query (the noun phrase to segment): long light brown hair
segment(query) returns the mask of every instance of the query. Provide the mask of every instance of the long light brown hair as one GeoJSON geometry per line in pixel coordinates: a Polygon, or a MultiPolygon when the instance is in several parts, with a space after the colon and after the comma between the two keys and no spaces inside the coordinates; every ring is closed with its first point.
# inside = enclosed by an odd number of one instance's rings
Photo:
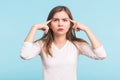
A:
{"type": "MultiPolygon", "coordinates": [[[[43,37],[42,38],[37,40],[38,42],[40,40],[44,42],[43,49],[48,56],[49,54],[52,58],[52,55],[53,57],[51,49],[51,45],[54,40],[54,37],[52,29],[49,29],[48,33],[43,35],[43,37]]],[[[48,16],[47,21],[51,20],[55,14],[56,13],[58,12],[65,11],[68,15],[71,20],[73,20],[73,18],[69,9],[65,6],[57,6],[53,8],[50,12],[48,16]]],[[[70,27],[66,35],[66,39],[70,41],[77,47],[75,43],[76,42],[86,42],[86,41],[80,38],[77,38],[74,30],[72,29],[73,23],[70,23],[70,27]]],[[[50,26],[50,24],[47,25],[50,26]]]]}

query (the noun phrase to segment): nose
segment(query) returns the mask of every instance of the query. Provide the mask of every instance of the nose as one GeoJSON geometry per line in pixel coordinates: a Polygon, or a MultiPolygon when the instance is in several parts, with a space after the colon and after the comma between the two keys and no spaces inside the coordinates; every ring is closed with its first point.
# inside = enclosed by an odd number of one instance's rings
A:
{"type": "Polygon", "coordinates": [[[58,25],[59,27],[63,26],[63,21],[61,20],[60,19],[58,25]]]}

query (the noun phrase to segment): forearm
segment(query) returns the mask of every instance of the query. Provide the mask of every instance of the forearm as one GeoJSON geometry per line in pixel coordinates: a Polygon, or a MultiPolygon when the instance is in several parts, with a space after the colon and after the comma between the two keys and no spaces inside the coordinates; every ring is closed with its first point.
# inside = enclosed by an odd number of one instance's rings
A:
{"type": "Polygon", "coordinates": [[[87,28],[86,27],[85,32],[89,39],[91,43],[93,49],[97,48],[101,46],[101,43],[100,42],[90,30],[91,29],[87,28]]]}
{"type": "Polygon", "coordinates": [[[33,42],[34,41],[34,37],[36,33],[37,29],[33,26],[32,26],[29,32],[24,41],[25,42],[33,42]]]}

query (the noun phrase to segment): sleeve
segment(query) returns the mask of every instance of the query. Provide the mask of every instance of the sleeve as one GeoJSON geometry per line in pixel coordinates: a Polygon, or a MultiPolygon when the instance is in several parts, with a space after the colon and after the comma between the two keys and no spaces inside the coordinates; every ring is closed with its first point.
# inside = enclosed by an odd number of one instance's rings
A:
{"type": "Polygon", "coordinates": [[[39,42],[32,43],[28,42],[24,42],[21,49],[20,53],[20,57],[23,59],[30,59],[34,57],[39,54],[41,50],[41,46],[40,46],[39,42]]]}
{"type": "Polygon", "coordinates": [[[81,46],[81,53],[84,55],[93,59],[100,60],[104,59],[106,57],[106,53],[104,48],[103,45],[95,49],[92,49],[90,45],[86,43],[83,43],[81,46]]]}

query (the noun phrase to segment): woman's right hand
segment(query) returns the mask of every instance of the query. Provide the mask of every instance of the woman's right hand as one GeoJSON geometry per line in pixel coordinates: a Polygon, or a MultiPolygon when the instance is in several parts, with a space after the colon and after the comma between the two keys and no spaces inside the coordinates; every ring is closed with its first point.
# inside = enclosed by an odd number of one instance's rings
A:
{"type": "Polygon", "coordinates": [[[47,34],[49,30],[48,24],[52,21],[50,19],[49,21],[41,23],[35,24],[34,23],[33,28],[35,28],[37,30],[43,30],[45,34],[47,34]]]}

